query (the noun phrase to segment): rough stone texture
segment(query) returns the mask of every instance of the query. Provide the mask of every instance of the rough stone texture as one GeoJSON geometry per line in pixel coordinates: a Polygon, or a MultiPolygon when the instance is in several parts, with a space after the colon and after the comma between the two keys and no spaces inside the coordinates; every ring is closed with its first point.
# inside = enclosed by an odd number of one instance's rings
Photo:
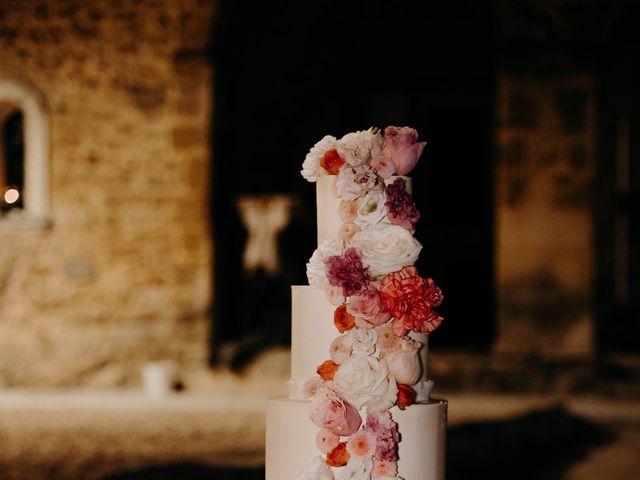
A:
{"type": "Polygon", "coordinates": [[[498,335],[495,347],[498,352],[546,357],[587,356],[593,352],[592,332],[591,289],[593,278],[593,238],[591,194],[594,172],[596,123],[594,79],[589,75],[543,78],[523,78],[503,73],[498,84],[498,126],[496,131],[499,154],[496,170],[496,241],[498,304],[498,335]]]}
{"type": "Polygon", "coordinates": [[[181,364],[202,364],[206,361],[208,326],[206,316],[211,296],[211,251],[208,214],[209,131],[212,105],[211,70],[205,54],[214,11],[213,2],[168,0],[131,2],[115,0],[54,2],[29,0],[17,2],[0,0],[0,76],[27,83],[43,94],[49,107],[51,139],[50,158],[50,228],[18,229],[0,218],[0,386],[60,386],[76,384],[108,386],[138,382],[140,365],[150,360],[171,359],[181,364]]]}

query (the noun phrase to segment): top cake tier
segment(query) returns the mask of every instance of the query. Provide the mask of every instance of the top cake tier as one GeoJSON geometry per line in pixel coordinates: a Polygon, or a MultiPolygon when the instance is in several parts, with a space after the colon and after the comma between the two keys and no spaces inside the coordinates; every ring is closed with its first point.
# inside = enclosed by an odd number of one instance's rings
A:
{"type": "MultiPolygon", "coordinates": [[[[340,205],[341,199],[336,196],[335,191],[335,182],[337,177],[332,175],[318,177],[316,185],[317,229],[317,239],[319,246],[323,241],[339,237],[339,231],[343,223],[340,217],[340,205]]],[[[410,195],[412,191],[412,185],[411,178],[407,177],[402,177],[405,182],[405,188],[410,195]]],[[[392,176],[385,181],[386,185],[392,183],[398,176],[392,176]]]]}

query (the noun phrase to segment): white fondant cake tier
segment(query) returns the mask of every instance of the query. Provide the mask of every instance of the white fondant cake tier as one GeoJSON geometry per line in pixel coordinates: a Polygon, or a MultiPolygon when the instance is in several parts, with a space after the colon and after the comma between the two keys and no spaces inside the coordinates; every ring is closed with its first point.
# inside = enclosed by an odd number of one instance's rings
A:
{"type": "MultiPolygon", "coordinates": [[[[334,175],[326,175],[318,178],[316,185],[317,233],[318,246],[324,241],[330,239],[337,238],[339,230],[343,222],[340,218],[339,211],[340,199],[336,197],[334,185],[337,177],[334,175]]],[[[404,179],[407,192],[412,193],[412,179],[408,177],[401,177],[404,179]]],[[[384,182],[388,184],[393,182],[398,176],[392,176],[384,182]]]]}
{"type": "MultiPolygon", "coordinates": [[[[393,420],[398,423],[398,430],[401,436],[399,447],[398,475],[407,480],[445,480],[445,455],[447,412],[447,401],[434,400],[424,404],[415,404],[402,411],[396,407],[391,409],[393,420]]],[[[303,469],[315,456],[322,455],[316,447],[315,439],[319,429],[309,420],[309,402],[278,398],[268,400],[267,411],[266,438],[266,480],[296,480],[303,469]]],[[[334,469],[336,473],[340,470],[334,469]]]]}
{"type": "MultiPolygon", "coordinates": [[[[297,398],[296,392],[303,383],[316,374],[316,369],[321,363],[330,358],[329,347],[332,341],[340,335],[333,323],[333,316],[335,309],[327,300],[325,294],[322,290],[309,286],[292,286],[292,336],[291,359],[291,398],[297,398]]],[[[410,336],[421,343],[420,356],[422,370],[421,382],[427,382],[428,335],[411,332],[410,336]]],[[[418,401],[426,401],[429,397],[419,396],[418,401]]],[[[417,390],[422,393],[426,389],[421,385],[417,390]]]]}

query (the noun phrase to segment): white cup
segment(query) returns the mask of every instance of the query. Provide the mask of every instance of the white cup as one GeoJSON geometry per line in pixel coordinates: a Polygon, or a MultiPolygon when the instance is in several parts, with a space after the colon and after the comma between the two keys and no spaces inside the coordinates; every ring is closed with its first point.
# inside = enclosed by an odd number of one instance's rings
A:
{"type": "Polygon", "coordinates": [[[145,395],[156,398],[160,397],[164,397],[172,393],[176,377],[176,368],[173,362],[169,361],[156,361],[147,363],[143,366],[142,373],[142,382],[145,395]]]}

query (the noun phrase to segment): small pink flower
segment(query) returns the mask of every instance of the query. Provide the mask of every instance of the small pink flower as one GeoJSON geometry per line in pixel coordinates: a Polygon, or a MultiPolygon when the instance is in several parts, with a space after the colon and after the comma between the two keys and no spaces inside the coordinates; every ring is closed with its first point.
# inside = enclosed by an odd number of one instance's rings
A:
{"type": "Polygon", "coordinates": [[[344,296],[350,296],[358,293],[369,284],[370,280],[369,268],[362,265],[362,258],[360,252],[355,248],[351,247],[346,250],[343,255],[337,255],[329,257],[325,262],[329,284],[333,286],[342,287],[344,296]]]}
{"type": "Polygon", "coordinates": [[[351,201],[342,200],[339,205],[339,215],[341,220],[346,223],[350,223],[356,219],[358,212],[358,208],[359,202],[355,200],[351,201]]]}
{"type": "Polygon", "coordinates": [[[379,460],[375,459],[372,474],[372,478],[383,477],[395,477],[397,474],[397,462],[393,461],[383,460],[379,460]]]}
{"type": "Polygon", "coordinates": [[[338,237],[342,240],[346,242],[350,241],[355,234],[360,231],[360,227],[353,223],[343,223],[339,229],[338,233],[338,237]]]}
{"type": "Polygon", "coordinates": [[[316,444],[319,450],[323,453],[328,453],[334,449],[338,445],[339,441],[339,436],[333,432],[327,429],[321,429],[318,433],[316,437],[316,444]]]}
{"type": "Polygon", "coordinates": [[[337,364],[341,364],[350,358],[353,346],[350,337],[347,335],[340,335],[334,339],[330,345],[329,350],[331,359],[337,364]]]}
{"type": "Polygon", "coordinates": [[[361,430],[351,435],[347,442],[347,450],[351,456],[353,458],[357,460],[363,460],[374,455],[376,448],[376,435],[372,432],[361,430]]]}
{"type": "Polygon", "coordinates": [[[314,376],[305,382],[302,388],[302,394],[303,398],[308,399],[313,398],[316,394],[319,388],[324,384],[324,380],[317,376],[314,376]]]}
{"type": "Polygon", "coordinates": [[[400,338],[394,333],[392,326],[392,322],[388,322],[376,328],[378,334],[377,347],[380,352],[381,359],[388,353],[399,351],[401,348],[400,338]]]}

